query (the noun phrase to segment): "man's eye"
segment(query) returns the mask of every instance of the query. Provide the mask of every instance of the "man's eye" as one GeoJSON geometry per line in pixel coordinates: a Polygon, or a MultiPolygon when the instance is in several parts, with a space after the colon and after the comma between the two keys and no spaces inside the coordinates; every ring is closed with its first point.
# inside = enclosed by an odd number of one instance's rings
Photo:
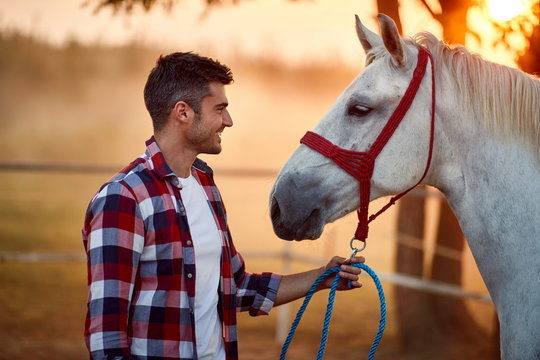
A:
{"type": "Polygon", "coordinates": [[[353,105],[349,107],[348,114],[350,115],[359,117],[367,115],[372,109],[368,107],[361,105],[353,105]]]}

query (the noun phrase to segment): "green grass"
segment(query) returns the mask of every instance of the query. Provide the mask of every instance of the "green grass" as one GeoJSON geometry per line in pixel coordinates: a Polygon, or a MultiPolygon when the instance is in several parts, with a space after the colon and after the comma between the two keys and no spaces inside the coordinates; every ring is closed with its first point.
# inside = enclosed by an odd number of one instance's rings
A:
{"type": "Polygon", "coordinates": [[[86,295],[86,265],[80,262],[46,263],[31,263],[5,262],[0,264],[0,282],[1,286],[0,297],[0,348],[1,348],[0,359],[79,359],[87,357],[83,338],[86,295]]]}
{"type": "Polygon", "coordinates": [[[84,253],[81,235],[81,230],[87,205],[100,183],[106,181],[107,175],[94,175],[24,172],[3,173],[0,179],[0,221],[0,252],[75,252],[84,253]]]}

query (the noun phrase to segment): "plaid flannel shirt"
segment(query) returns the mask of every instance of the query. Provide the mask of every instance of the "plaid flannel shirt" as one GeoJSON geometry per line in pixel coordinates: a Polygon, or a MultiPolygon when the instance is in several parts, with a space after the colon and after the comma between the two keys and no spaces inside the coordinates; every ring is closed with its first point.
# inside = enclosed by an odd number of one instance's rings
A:
{"type": "MultiPolygon", "coordinates": [[[[89,205],[82,233],[88,261],[88,309],[85,327],[85,341],[93,359],[197,359],[194,316],[193,312],[196,276],[194,250],[188,224],[179,189],[175,185],[177,178],[166,163],[158,146],[153,137],[147,141],[147,152],[118,173],[99,190],[89,205]]],[[[236,320],[236,311],[249,311],[251,315],[268,314],[273,305],[281,277],[277,274],[265,273],[260,275],[246,273],[243,258],[236,252],[228,228],[225,208],[213,179],[212,170],[198,158],[192,166],[192,174],[203,187],[222,239],[218,310],[222,323],[223,335],[227,359],[238,359],[236,320]]]]}

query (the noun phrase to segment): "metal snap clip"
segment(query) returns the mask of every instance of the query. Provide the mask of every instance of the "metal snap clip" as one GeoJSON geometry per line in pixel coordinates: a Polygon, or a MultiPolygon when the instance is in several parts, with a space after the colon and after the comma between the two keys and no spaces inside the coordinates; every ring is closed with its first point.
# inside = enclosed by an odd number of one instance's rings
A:
{"type": "Polygon", "coordinates": [[[357,248],[353,246],[354,239],[355,240],[361,241],[353,237],[350,242],[350,246],[353,251],[352,252],[350,258],[351,258],[355,257],[357,253],[362,251],[366,248],[367,242],[368,241],[363,241],[363,245],[361,248],[357,248]]]}

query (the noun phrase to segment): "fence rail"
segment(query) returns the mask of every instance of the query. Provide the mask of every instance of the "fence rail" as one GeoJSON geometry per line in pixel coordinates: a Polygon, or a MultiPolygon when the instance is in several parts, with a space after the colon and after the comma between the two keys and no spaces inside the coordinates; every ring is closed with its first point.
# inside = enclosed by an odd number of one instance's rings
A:
{"type": "MultiPolygon", "coordinates": [[[[493,302],[488,294],[469,291],[457,286],[435,281],[430,281],[419,278],[392,272],[383,271],[374,269],[381,280],[397,285],[415,289],[421,291],[441,295],[471,299],[487,302],[493,302]]],[[[55,262],[86,261],[86,255],[82,253],[36,253],[14,252],[0,252],[0,263],[5,262],[55,262]]],[[[321,266],[327,264],[326,260],[294,254],[287,250],[282,251],[246,251],[241,254],[246,258],[265,258],[281,260],[285,262],[301,262],[312,265],[321,266]]],[[[285,267],[290,268],[290,263],[285,267]]]]}
{"type": "MultiPolygon", "coordinates": [[[[123,166],[107,165],[75,164],[47,163],[14,163],[4,162],[0,164],[0,171],[33,172],[51,172],[74,173],[90,173],[113,174],[123,168],[123,166]]],[[[253,168],[217,168],[213,171],[221,176],[235,176],[244,177],[267,178],[276,177],[279,171],[275,169],[253,168]]]]}

